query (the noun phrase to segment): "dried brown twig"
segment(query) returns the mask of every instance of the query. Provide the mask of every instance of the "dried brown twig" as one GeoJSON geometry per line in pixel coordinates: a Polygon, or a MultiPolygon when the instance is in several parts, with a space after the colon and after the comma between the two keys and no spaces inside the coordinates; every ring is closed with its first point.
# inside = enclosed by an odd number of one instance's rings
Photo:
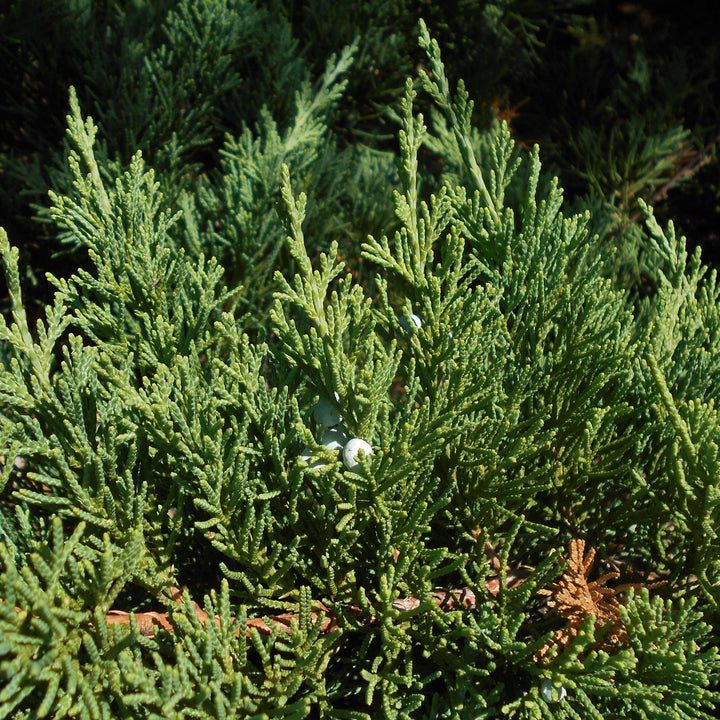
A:
{"type": "MultiPolygon", "coordinates": [[[[110,610],[105,619],[108,624],[129,624],[134,619],[140,633],[146,637],[153,638],[158,628],[173,633],[174,629],[167,613],[153,612],[131,613],[119,610],[110,610]]],[[[476,607],[475,594],[468,588],[453,590],[438,588],[431,591],[429,595],[436,603],[439,609],[452,610],[461,607],[472,610],[476,607]]],[[[266,619],[262,618],[251,618],[247,620],[245,633],[248,637],[255,628],[259,633],[268,635],[277,629],[290,633],[292,621],[298,621],[299,613],[288,612],[270,616],[266,619]]],[[[322,603],[318,603],[321,612],[313,611],[311,617],[314,625],[322,617],[320,628],[321,632],[332,632],[339,629],[337,614],[322,603]]],[[[416,609],[421,605],[418,598],[411,597],[397,600],[391,606],[400,611],[408,611],[416,609]]],[[[192,601],[193,609],[201,624],[205,625],[209,616],[197,603],[192,601]]],[[[182,593],[178,588],[172,587],[172,599],[179,604],[184,604],[182,593]]],[[[361,608],[351,607],[351,612],[360,616],[366,613],[361,608]]],[[[219,625],[219,617],[215,615],[215,620],[219,625]]],[[[373,623],[375,619],[370,617],[369,623],[373,623]]]]}
{"type": "MultiPolygon", "coordinates": [[[[708,164],[711,160],[710,156],[713,149],[720,141],[720,132],[706,146],[696,153],[691,154],[689,161],[680,167],[670,180],[655,191],[650,198],[649,204],[653,205],[666,199],[670,190],[682,180],[693,176],[699,169],[708,164]]],[[[638,209],[630,218],[631,222],[636,222],[642,217],[642,212],[638,209]]]]}
{"type": "MultiPolygon", "coordinates": [[[[168,613],[152,612],[131,613],[119,610],[111,610],[106,616],[106,623],[111,624],[130,624],[133,617],[141,634],[153,638],[158,628],[173,632],[173,627],[168,613]]],[[[434,588],[428,594],[440,610],[447,611],[459,609],[475,610],[477,602],[476,594],[469,587],[456,589],[434,588]]],[[[298,620],[299,613],[287,612],[263,618],[252,618],[247,620],[246,629],[247,636],[254,629],[263,634],[269,634],[278,629],[289,632],[292,622],[298,620]]],[[[337,613],[318,602],[319,612],[313,611],[312,616],[313,625],[322,617],[320,631],[331,632],[339,628],[337,613]]],[[[508,590],[522,583],[532,569],[524,566],[516,569],[506,568],[506,583],[508,590]]],[[[395,600],[392,604],[393,609],[403,612],[413,611],[420,607],[422,601],[416,597],[408,597],[395,600]]],[[[495,597],[500,593],[500,574],[487,576],[484,584],[489,594],[495,597]]],[[[499,561],[492,547],[486,543],[486,552],[490,560],[490,567],[499,572],[499,561]]],[[[208,615],[194,600],[192,604],[196,615],[203,625],[207,622],[208,615]]],[[[180,605],[184,602],[182,593],[177,587],[171,587],[171,598],[180,605]]],[[[359,617],[368,615],[363,609],[356,607],[349,607],[350,613],[359,617]]],[[[371,617],[366,620],[370,624],[375,623],[375,617],[371,617]]]]}

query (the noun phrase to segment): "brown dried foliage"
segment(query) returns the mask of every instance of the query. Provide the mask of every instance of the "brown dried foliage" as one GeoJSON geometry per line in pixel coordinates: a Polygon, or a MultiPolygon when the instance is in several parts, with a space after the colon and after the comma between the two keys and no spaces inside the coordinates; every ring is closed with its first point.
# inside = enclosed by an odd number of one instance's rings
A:
{"type": "Polygon", "coordinates": [[[613,646],[627,645],[629,641],[627,631],[620,614],[621,597],[628,589],[642,587],[654,588],[665,583],[629,583],[607,588],[606,582],[620,578],[619,572],[609,572],[594,580],[589,580],[595,561],[596,550],[592,548],[587,549],[583,539],[574,539],[570,543],[566,569],[558,580],[538,593],[548,597],[548,606],[554,615],[562,617],[568,622],[556,631],[550,641],[537,652],[536,660],[540,661],[554,648],[565,649],[576,636],[590,615],[594,616],[596,629],[605,629],[602,641],[596,645],[596,649],[608,649],[613,646]]]}

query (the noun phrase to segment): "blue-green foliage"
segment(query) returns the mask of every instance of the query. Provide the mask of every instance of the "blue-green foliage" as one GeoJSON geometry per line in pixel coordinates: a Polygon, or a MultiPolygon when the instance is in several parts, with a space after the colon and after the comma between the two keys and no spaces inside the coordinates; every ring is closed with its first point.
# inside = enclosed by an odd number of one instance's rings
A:
{"type": "MultiPolygon", "coordinates": [[[[330,64],[318,90],[300,94],[289,129],[280,131],[269,113],[259,127],[226,139],[222,182],[170,197],[137,153],[123,171],[97,160],[94,128],[71,93],[68,171],[73,187],[53,195],[52,219],[68,238],[86,248],[93,267],[56,282],[57,297],[35,329],[29,327],[20,292],[17,252],[0,236],[13,317],[0,323],[0,450],[6,459],[2,473],[0,612],[0,718],[166,718],[496,718],[711,718],[717,703],[718,536],[717,363],[720,339],[715,276],[706,279],[698,256],[686,270],[685,244],[650,221],[658,294],[633,307],[602,273],[587,215],[563,215],[559,185],[541,183],[538,150],[522,155],[502,124],[480,141],[471,126],[472,104],[463,88],[451,91],[436,45],[420,25],[430,69],[419,80],[444,117],[433,146],[464,174],[428,198],[421,196],[417,154],[428,136],[409,80],[402,102],[395,222],[362,244],[363,261],[377,268],[373,283],[361,284],[348,272],[337,241],[315,258],[306,237],[313,196],[293,193],[294,167],[303,185],[315,183],[324,114],[337,99],[351,50],[330,64]],[[590,612],[568,645],[544,653],[556,628],[540,593],[565,567],[558,554],[579,536],[630,564],[639,558],[668,583],[661,590],[628,592],[618,613],[630,643],[600,647],[606,632],[590,612]],[[258,342],[247,293],[269,273],[278,224],[294,273],[276,274],[265,342],[258,342]],[[349,459],[329,446],[313,410],[320,397],[342,416],[343,437],[365,439],[373,452],[349,459]],[[146,637],[136,621],[113,623],[111,610],[168,612],[169,628],[146,637]],[[216,253],[248,265],[232,287],[216,253]],[[474,601],[437,604],[442,589],[461,590],[474,601]],[[278,220],[268,217],[274,182],[282,194],[278,220]],[[207,229],[217,222],[234,241],[226,246],[207,229]],[[268,618],[291,614],[289,633],[268,618]],[[11,467],[14,456],[27,462],[25,476],[11,467]],[[192,603],[204,595],[205,621],[192,603]]],[[[167,31],[181,43],[185,2],[167,31]]]]}

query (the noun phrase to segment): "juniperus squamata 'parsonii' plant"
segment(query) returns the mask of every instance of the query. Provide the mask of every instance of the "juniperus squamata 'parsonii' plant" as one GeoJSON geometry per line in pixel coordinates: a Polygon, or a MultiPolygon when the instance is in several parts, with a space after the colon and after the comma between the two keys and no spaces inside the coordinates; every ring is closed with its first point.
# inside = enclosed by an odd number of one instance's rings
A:
{"type": "Polygon", "coordinates": [[[563,216],[559,184],[541,179],[538,150],[521,154],[503,124],[482,135],[471,128],[472,105],[462,84],[451,91],[437,47],[421,23],[420,43],[429,58],[418,82],[439,110],[436,136],[412,110],[417,86],[408,81],[400,108],[399,187],[394,195],[399,231],[366,239],[363,261],[375,268],[374,281],[361,284],[347,271],[338,243],[311,259],[304,235],[306,196],[293,194],[291,172],[283,170],[280,215],[295,273],[276,273],[274,302],[263,344],[247,335],[221,265],[185,249],[193,205],[168,203],[139,153],[110,180],[92,150],[97,129],[72,96],[68,132],[73,190],[52,196],[52,218],[66,236],[87,249],[93,267],[56,282],[55,300],[34,328],[29,327],[20,291],[18,255],[3,231],[0,246],[13,314],[0,324],[0,450],[3,457],[0,515],[0,718],[303,718],[573,718],[715,718],[718,676],[720,420],[720,324],[717,280],[669,229],[663,231],[646,208],[651,245],[644,256],[657,290],[645,299],[630,299],[603,274],[587,215],[563,216]],[[449,180],[433,197],[423,196],[416,157],[423,144],[446,153],[466,182],[449,180]]]}

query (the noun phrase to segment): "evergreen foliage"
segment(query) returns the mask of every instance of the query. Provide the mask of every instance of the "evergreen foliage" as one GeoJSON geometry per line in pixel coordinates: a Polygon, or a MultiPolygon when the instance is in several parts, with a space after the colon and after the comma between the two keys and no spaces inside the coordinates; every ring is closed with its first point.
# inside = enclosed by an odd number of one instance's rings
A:
{"type": "Polygon", "coordinates": [[[326,216],[371,179],[356,151],[333,153],[326,119],[341,97],[355,46],[329,61],[319,82],[224,140],[219,169],[201,173],[193,154],[216,138],[212,115],[224,113],[223,83],[241,84],[230,68],[244,36],[226,30],[268,18],[253,3],[185,1],[172,11],[137,93],[163,88],[156,118],[132,118],[135,105],[108,107],[100,133],[71,89],[66,166],[57,181],[48,216],[68,243],[86,250],[89,263],[68,277],[50,277],[57,293],[33,328],[23,301],[18,251],[0,230],[10,312],[0,323],[0,452],[4,458],[0,491],[0,718],[179,718],[712,718],[720,702],[717,638],[720,595],[720,474],[718,401],[720,349],[717,278],[669,227],[662,229],[647,206],[643,272],[653,279],[653,293],[631,296],[607,272],[590,213],[565,213],[559,182],[543,176],[538,148],[523,153],[503,122],[482,133],[473,126],[473,104],[462,82],[453,90],[435,42],[421,22],[419,43],[427,58],[416,82],[407,80],[399,105],[398,187],[393,193],[386,158],[378,161],[379,182],[396,214],[362,242],[363,283],[348,268],[341,220],[326,216]],[[445,164],[444,181],[434,194],[424,193],[418,157],[430,148],[445,164]],[[127,139],[128,159],[108,152],[98,140],[114,123],[127,139]],[[178,53],[208,52],[198,62],[207,73],[185,78],[178,53]],[[581,556],[579,540],[596,549],[611,573],[590,581],[594,555],[581,556]],[[415,108],[420,90],[435,109],[430,132],[415,108]],[[214,89],[191,106],[195,85],[214,89]],[[363,440],[368,451],[349,452],[351,438],[363,440]],[[352,189],[337,187],[338,178],[354,178],[352,189]]]}
{"type": "Polygon", "coordinates": [[[547,45],[542,62],[534,65],[524,89],[528,101],[516,121],[518,134],[540,139],[546,167],[560,173],[574,207],[591,209],[593,230],[602,236],[609,273],[635,292],[649,292],[650,279],[642,273],[644,247],[648,244],[640,202],[652,203],[663,218],[674,218],[694,246],[703,245],[705,261],[717,266],[719,256],[713,228],[717,225],[717,211],[699,212],[701,196],[712,197],[711,206],[717,206],[718,92],[720,88],[716,46],[703,19],[705,7],[692,1],[682,8],[667,2],[633,3],[596,3],[586,23],[576,23],[569,29],[576,41],[567,44],[559,35],[547,45]]]}

